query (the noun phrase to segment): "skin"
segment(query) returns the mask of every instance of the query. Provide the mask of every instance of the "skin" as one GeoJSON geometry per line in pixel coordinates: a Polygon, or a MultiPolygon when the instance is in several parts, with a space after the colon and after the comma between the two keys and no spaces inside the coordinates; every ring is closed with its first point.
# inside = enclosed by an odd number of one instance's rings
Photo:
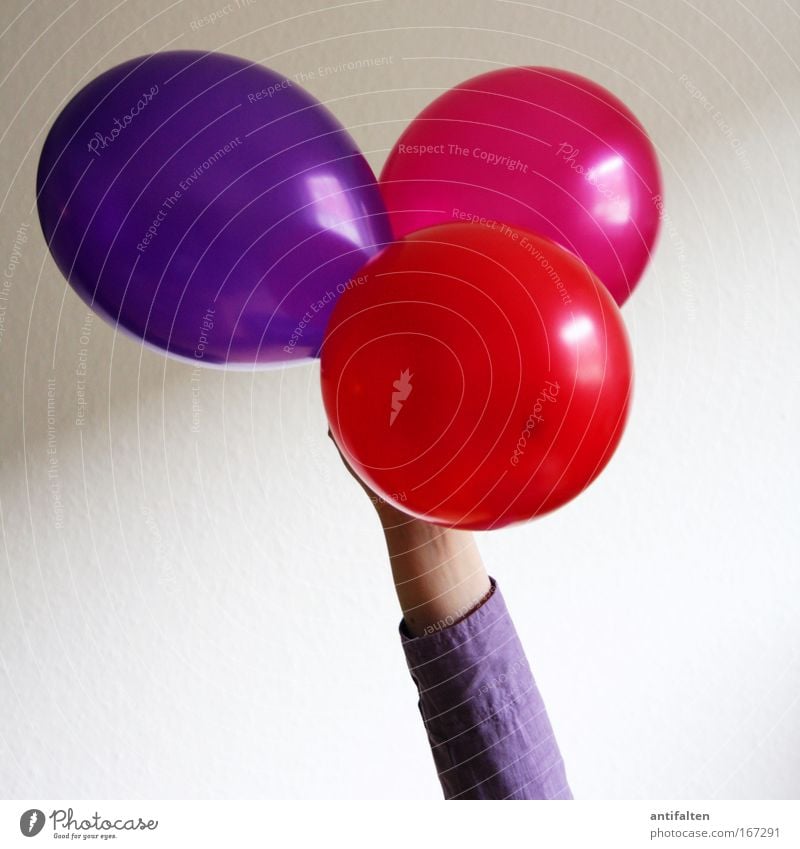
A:
{"type": "Polygon", "coordinates": [[[371,491],[353,472],[343,456],[343,463],[369,497],[383,529],[397,595],[407,629],[414,636],[421,636],[451,625],[463,618],[486,598],[492,586],[471,532],[440,527],[405,514],[371,491]]]}

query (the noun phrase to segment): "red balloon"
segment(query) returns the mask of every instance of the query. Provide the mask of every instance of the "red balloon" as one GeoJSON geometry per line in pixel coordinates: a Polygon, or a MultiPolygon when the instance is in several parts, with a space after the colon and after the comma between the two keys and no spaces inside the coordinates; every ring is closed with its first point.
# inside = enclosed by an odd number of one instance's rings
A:
{"type": "Polygon", "coordinates": [[[606,89],[581,76],[552,68],[518,67],[494,71],[469,80],[444,93],[415,118],[392,149],[379,181],[389,213],[395,237],[435,224],[486,219],[507,223],[548,236],[577,255],[598,275],[621,306],[644,272],[658,231],[661,202],[661,180],[656,154],[644,129],[627,107],[606,89]]]}
{"type": "Polygon", "coordinates": [[[441,525],[473,529],[497,528],[551,511],[579,494],[602,470],[618,445],[626,420],[632,381],[631,354],[620,312],[603,284],[576,257],[546,238],[504,225],[448,224],[413,233],[385,249],[352,279],[333,311],[320,354],[323,398],[333,438],[355,471],[374,491],[410,514],[441,525]]]}

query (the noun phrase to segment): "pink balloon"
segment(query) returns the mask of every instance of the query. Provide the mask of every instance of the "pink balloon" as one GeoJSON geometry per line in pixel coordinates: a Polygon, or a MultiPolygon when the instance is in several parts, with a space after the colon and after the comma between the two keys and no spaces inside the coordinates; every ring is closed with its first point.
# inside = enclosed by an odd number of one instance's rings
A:
{"type": "Polygon", "coordinates": [[[522,67],[495,71],[470,79],[435,99],[408,127],[391,152],[379,181],[397,238],[425,227],[450,221],[503,222],[543,234],[578,255],[605,284],[619,305],[625,301],[642,275],[658,232],[662,184],[655,151],[643,127],[623,104],[607,90],[576,74],[548,68],[522,67]]]}

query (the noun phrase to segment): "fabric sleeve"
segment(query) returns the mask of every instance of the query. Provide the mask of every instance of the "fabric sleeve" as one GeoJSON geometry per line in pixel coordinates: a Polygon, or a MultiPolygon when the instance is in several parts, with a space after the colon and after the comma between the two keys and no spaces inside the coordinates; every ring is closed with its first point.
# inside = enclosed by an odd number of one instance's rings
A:
{"type": "Polygon", "coordinates": [[[493,580],[494,591],[481,606],[459,622],[416,638],[409,635],[401,622],[401,636],[408,666],[419,693],[419,706],[445,798],[450,799],[572,799],[563,763],[545,707],[501,593],[493,580]]]}

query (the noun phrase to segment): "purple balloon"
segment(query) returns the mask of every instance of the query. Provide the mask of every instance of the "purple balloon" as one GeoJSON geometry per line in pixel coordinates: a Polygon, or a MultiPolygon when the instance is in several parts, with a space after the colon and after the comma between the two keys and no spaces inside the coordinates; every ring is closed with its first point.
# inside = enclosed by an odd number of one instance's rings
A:
{"type": "Polygon", "coordinates": [[[293,81],[263,67],[229,55],[178,50],[144,56],[113,67],[83,88],[59,114],[44,144],[37,176],[38,210],[43,231],[58,266],[78,294],[102,316],[159,349],[200,364],[268,364],[317,357],[331,307],[363,264],[391,240],[388,220],[372,171],[350,135],[327,109],[293,81]]]}

